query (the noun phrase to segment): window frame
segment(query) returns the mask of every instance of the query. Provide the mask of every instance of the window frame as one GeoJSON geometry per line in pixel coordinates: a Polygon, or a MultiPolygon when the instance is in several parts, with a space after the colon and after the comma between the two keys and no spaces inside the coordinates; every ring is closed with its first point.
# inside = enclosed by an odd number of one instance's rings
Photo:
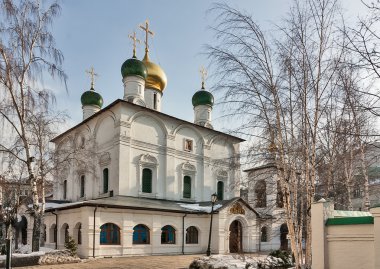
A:
{"type": "Polygon", "coordinates": [[[107,222],[109,223],[104,223],[104,224],[100,226],[100,230],[99,243],[101,245],[121,245],[121,240],[120,236],[121,230],[118,225],[114,224],[115,223],[107,222]],[[107,242],[102,242],[102,233],[105,232],[105,238],[107,242]],[[114,233],[116,233],[116,239],[117,239],[115,243],[114,240],[114,233]],[[112,229],[117,227],[116,232],[112,229]]]}
{"type": "Polygon", "coordinates": [[[161,244],[166,245],[175,245],[176,243],[176,230],[173,226],[169,225],[166,225],[161,228],[161,244]],[[170,237],[172,237],[172,241],[171,239],[170,237]]]}
{"type": "Polygon", "coordinates": [[[67,198],[67,180],[64,180],[63,183],[63,199],[66,200],[67,198]]]}
{"type": "Polygon", "coordinates": [[[218,180],[217,183],[217,199],[220,201],[224,199],[224,181],[222,180],[218,180]],[[220,190],[220,182],[222,184],[221,193],[220,190]]]}
{"type": "Polygon", "coordinates": [[[260,233],[260,242],[265,243],[269,242],[268,241],[268,228],[267,226],[263,226],[262,228],[261,226],[260,233]]]}
{"type": "Polygon", "coordinates": [[[80,198],[84,198],[85,196],[85,175],[81,175],[80,178],[80,195],[79,193],[80,198]]]}
{"type": "Polygon", "coordinates": [[[103,171],[103,193],[108,193],[109,189],[109,170],[108,168],[104,168],[103,171]],[[108,176],[106,177],[105,178],[105,173],[108,176]]]}
{"type": "Polygon", "coordinates": [[[152,194],[153,192],[153,172],[151,168],[148,168],[146,167],[142,169],[142,177],[141,181],[142,185],[141,188],[141,192],[145,194],[152,194]],[[150,180],[149,184],[151,185],[149,187],[150,191],[144,191],[144,181],[147,181],[145,180],[150,180]],[[150,178],[144,178],[144,171],[146,172],[145,175],[148,176],[147,172],[149,171],[150,174],[150,178]]]}
{"type": "Polygon", "coordinates": [[[191,152],[193,152],[194,146],[194,141],[191,139],[185,138],[184,141],[184,151],[191,152]]]}
{"type": "Polygon", "coordinates": [[[185,199],[191,199],[192,197],[192,177],[189,175],[184,175],[183,178],[183,188],[182,197],[185,199]],[[186,188],[187,185],[188,193],[185,192],[186,188]],[[186,183],[186,179],[190,180],[186,183]],[[186,193],[186,197],[185,195],[186,193]]]}
{"type": "Polygon", "coordinates": [[[132,242],[133,245],[149,245],[150,243],[150,228],[143,224],[138,224],[133,227],[132,242]],[[147,239],[145,243],[142,239],[141,233],[142,234],[141,230],[137,230],[137,228],[141,228],[139,227],[145,228],[146,237],[147,239]],[[136,242],[135,239],[135,234],[137,234],[138,239],[136,242]]]}
{"type": "Polygon", "coordinates": [[[199,244],[199,230],[194,226],[189,226],[186,230],[186,236],[185,240],[186,244],[199,244]]]}

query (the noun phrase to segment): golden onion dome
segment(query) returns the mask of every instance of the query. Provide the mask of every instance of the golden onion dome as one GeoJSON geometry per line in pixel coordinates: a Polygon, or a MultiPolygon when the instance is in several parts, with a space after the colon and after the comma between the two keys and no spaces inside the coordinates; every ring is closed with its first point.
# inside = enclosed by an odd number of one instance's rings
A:
{"type": "Polygon", "coordinates": [[[165,88],[167,84],[167,79],[166,75],[163,70],[160,66],[150,61],[148,54],[149,53],[146,53],[143,60],[142,61],[145,65],[147,69],[147,76],[145,86],[146,88],[150,88],[158,90],[162,92],[165,88]]]}

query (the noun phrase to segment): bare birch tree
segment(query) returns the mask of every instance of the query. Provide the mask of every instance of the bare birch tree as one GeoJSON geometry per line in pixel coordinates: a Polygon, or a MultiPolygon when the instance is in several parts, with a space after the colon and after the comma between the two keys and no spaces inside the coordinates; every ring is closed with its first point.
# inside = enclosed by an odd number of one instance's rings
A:
{"type": "Polygon", "coordinates": [[[40,228],[43,209],[40,204],[40,196],[38,192],[38,177],[36,173],[41,170],[38,166],[43,163],[35,163],[39,152],[31,125],[38,115],[40,106],[48,109],[54,100],[52,92],[41,87],[38,82],[45,76],[57,77],[66,83],[66,75],[62,70],[61,66],[63,59],[62,53],[56,48],[54,38],[50,31],[50,27],[54,19],[60,12],[60,6],[56,1],[46,6],[41,4],[39,0],[27,0],[23,1],[13,0],[2,0],[0,4],[0,88],[2,96],[0,103],[0,118],[4,126],[0,144],[0,151],[10,156],[16,160],[17,168],[14,172],[21,173],[25,171],[31,186],[33,204],[32,208],[34,221],[33,228],[32,251],[39,251],[40,228]]]}
{"type": "MultiPolygon", "coordinates": [[[[216,24],[214,28],[218,45],[208,47],[208,52],[219,79],[214,90],[223,96],[223,103],[234,116],[238,116],[243,123],[243,127],[237,127],[238,132],[270,144],[275,156],[279,184],[281,188],[292,250],[296,263],[296,268],[311,268],[311,239],[310,208],[316,192],[315,187],[319,179],[318,171],[321,161],[322,130],[326,130],[327,116],[336,96],[344,96],[338,82],[339,78],[338,73],[346,56],[345,36],[339,33],[340,19],[338,2],[334,0],[310,0],[306,1],[294,1],[287,16],[274,37],[263,31],[251,16],[224,4],[216,4],[212,10],[217,14],[216,24]]],[[[336,136],[334,141],[328,138],[330,159],[335,161],[339,155],[330,150],[339,146],[338,136],[332,128],[330,137],[336,136]]],[[[350,178],[350,168],[347,162],[347,178],[350,178]]],[[[342,115],[342,111],[336,111],[336,115],[342,115]]],[[[333,173],[335,167],[331,167],[329,172],[333,173]]],[[[335,177],[330,175],[331,181],[335,177]]]]}

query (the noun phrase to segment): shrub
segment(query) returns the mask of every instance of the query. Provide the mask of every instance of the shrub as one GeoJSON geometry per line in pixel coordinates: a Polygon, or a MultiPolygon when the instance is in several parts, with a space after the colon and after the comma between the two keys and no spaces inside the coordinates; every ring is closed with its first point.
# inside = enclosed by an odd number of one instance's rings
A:
{"type": "Polygon", "coordinates": [[[74,239],[70,236],[69,237],[67,241],[64,245],[67,250],[69,251],[71,256],[76,256],[77,249],[77,245],[74,239]]]}
{"type": "Polygon", "coordinates": [[[293,266],[292,258],[292,254],[288,251],[280,250],[276,250],[271,252],[270,251],[269,256],[270,256],[281,259],[283,262],[283,266],[287,268],[293,266]]]}

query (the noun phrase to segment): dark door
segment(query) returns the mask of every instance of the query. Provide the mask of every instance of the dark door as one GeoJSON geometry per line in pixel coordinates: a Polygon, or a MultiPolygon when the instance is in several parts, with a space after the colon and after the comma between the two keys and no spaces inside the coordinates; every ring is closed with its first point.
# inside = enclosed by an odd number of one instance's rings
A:
{"type": "Polygon", "coordinates": [[[280,228],[280,240],[281,244],[280,249],[283,250],[288,250],[288,241],[287,237],[288,233],[288,229],[287,224],[282,224],[280,228]]]}
{"type": "Polygon", "coordinates": [[[242,226],[240,222],[236,220],[232,222],[229,229],[230,234],[229,243],[229,247],[230,253],[241,253],[242,251],[242,226]]]}

